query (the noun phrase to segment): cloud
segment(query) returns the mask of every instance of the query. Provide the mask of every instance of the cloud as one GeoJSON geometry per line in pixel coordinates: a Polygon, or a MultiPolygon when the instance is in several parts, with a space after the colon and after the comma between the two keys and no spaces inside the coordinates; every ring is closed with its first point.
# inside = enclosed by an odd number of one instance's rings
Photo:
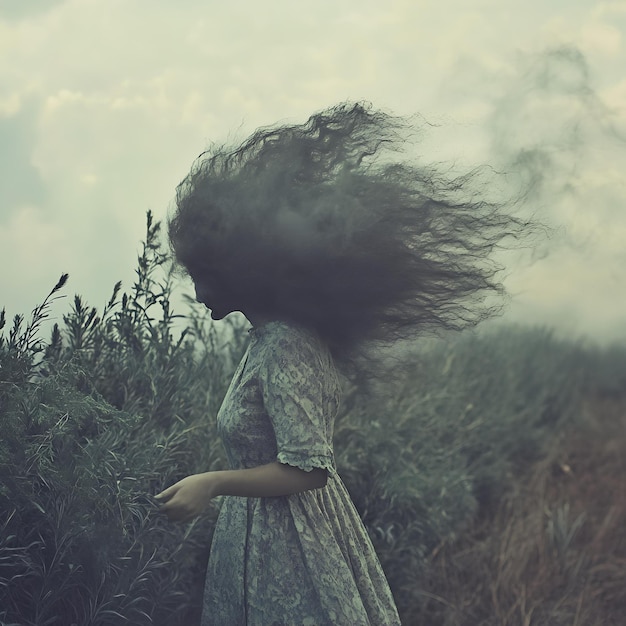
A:
{"type": "Polygon", "coordinates": [[[6,307],[10,315],[20,313],[27,313],[38,303],[42,301],[58,279],[63,269],[71,263],[73,253],[66,236],[66,229],[46,217],[42,210],[33,206],[25,205],[15,210],[0,223],[0,267],[2,267],[2,288],[0,292],[0,309],[6,307]],[[16,294],[24,294],[25,290],[29,293],[17,303],[23,305],[16,309],[16,294]]]}
{"type": "MultiPolygon", "coordinates": [[[[580,197],[588,181],[604,181],[612,185],[610,153],[623,160],[626,148],[626,135],[621,131],[622,122],[619,112],[607,105],[592,87],[589,69],[584,55],[574,46],[551,49],[538,54],[520,56],[514,70],[507,81],[502,83],[502,95],[494,100],[492,113],[486,123],[492,139],[490,151],[499,168],[528,177],[530,191],[553,213],[581,214],[587,206],[571,199],[580,197]]],[[[593,209],[597,212],[610,207],[600,198],[593,209]]]]}
{"type": "Polygon", "coordinates": [[[0,5],[0,19],[11,20],[23,20],[44,14],[49,11],[62,4],[66,0],[4,0],[0,5]]]}
{"type": "Polygon", "coordinates": [[[524,319],[544,320],[558,328],[577,329],[607,340],[622,333],[626,306],[626,253],[623,243],[626,239],[626,186],[621,173],[626,165],[626,137],[623,132],[623,114],[608,106],[593,88],[591,74],[585,56],[574,45],[548,50],[542,53],[520,56],[501,97],[494,101],[494,108],[487,125],[492,135],[492,153],[502,169],[520,176],[527,190],[531,208],[549,223],[562,227],[558,237],[550,243],[551,253],[531,267],[519,268],[511,283],[519,292],[512,314],[524,319]]]}
{"type": "MultiPolygon", "coordinates": [[[[176,187],[195,158],[210,142],[245,136],[256,127],[280,121],[303,122],[311,113],[342,100],[364,98],[397,113],[420,113],[438,125],[420,140],[420,159],[450,161],[466,168],[486,162],[502,170],[520,170],[537,183],[535,202],[559,224],[566,224],[572,256],[585,253],[589,268],[621,262],[624,155],[619,138],[626,130],[626,91],[623,73],[626,20],[622,2],[575,0],[476,3],[394,0],[390,3],[321,0],[304,12],[298,2],[275,0],[270,11],[264,3],[148,0],[67,0],[59,2],[13,0],[0,3],[0,155],[3,165],[0,228],[3,258],[21,258],[26,284],[3,278],[2,295],[17,310],[32,306],[64,270],[70,272],[70,287],[96,303],[104,301],[118,278],[132,283],[134,259],[148,207],[163,219],[176,187]],[[24,257],[20,249],[29,228],[38,244],[24,257]],[[55,267],[49,280],[42,270],[55,267]]],[[[559,307],[584,309],[579,328],[590,328],[597,318],[575,297],[590,279],[561,253],[534,274],[521,272],[517,285],[527,296],[529,320],[554,319],[559,307]],[[541,277],[574,285],[560,301],[553,300],[541,277]]],[[[624,285],[622,270],[615,266],[612,283],[596,279],[607,287],[597,319],[617,319],[616,293],[624,285]]]]}
{"type": "MultiPolygon", "coordinates": [[[[39,205],[45,200],[45,185],[39,172],[32,162],[32,152],[37,140],[36,126],[37,108],[32,101],[25,106],[13,112],[9,109],[10,115],[6,116],[0,116],[0,169],[2,181],[0,188],[0,224],[4,221],[14,207],[31,203],[39,205]]],[[[19,100],[14,98],[14,108],[19,107],[19,100]]]]}

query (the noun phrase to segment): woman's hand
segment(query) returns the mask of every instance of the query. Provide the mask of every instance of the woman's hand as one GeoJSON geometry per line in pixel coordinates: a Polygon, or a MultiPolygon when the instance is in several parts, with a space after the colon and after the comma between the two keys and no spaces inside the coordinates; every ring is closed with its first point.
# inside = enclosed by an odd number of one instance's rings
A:
{"type": "Polygon", "coordinates": [[[207,509],[211,499],[218,495],[217,472],[208,472],[188,476],[156,495],[155,497],[162,505],[159,510],[166,514],[170,521],[187,522],[200,515],[207,509]]]}

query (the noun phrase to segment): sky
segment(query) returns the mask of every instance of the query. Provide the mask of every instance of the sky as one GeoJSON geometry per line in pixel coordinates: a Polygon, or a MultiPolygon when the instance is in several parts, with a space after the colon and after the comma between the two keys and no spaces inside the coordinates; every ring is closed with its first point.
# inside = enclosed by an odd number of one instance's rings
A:
{"type": "Polygon", "coordinates": [[[552,327],[562,336],[587,338],[605,344],[626,339],[626,0],[317,0],[308,4],[285,0],[176,0],[0,0],[0,303],[9,315],[28,312],[44,298],[64,271],[70,274],[66,299],[54,303],[53,316],[69,311],[70,299],[77,292],[91,305],[102,308],[118,279],[130,289],[148,210],[163,221],[171,210],[175,189],[197,156],[213,142],[241,139],[261,125],[304,122],[311,114],[339,102],[365,100],[382,109],[402,115],[419,114],[427,123],[418,148],[421,161],[447,163],[462,169],[484,164],[529,182],[529,207],[557,229],[558,236],[531,255],[510,261],[504,282],[512,296],[503,320],[552,327]]]}

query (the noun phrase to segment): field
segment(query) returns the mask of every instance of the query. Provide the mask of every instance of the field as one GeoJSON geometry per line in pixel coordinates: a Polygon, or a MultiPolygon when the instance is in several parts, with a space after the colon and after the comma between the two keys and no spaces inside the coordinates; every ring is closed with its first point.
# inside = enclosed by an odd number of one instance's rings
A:
{"type": "MultiPolygon", "coordinates": [[[[626,610],[626,348],[603,349],[558,339],[546,328],[501,327],[488,333],[470,333],[417,343],[396,376],[367,390],[349,383],[335,431],[335,449],[339,470],[375,544],[406,626],[618,626],[626,610]]],[[[188,474],[227,466],[213,420],[248,336],[237,318],[218,331],[193,304],[181,316],[170,308],[173,278],[159,243],[159,225],[150,221],[134,287],[126,294],[117,285],[107,306],[99,312],[77,298],[46,341],[39,336],[51,302],[65,290],[65,276],[30,319],[0,320],[0,569],[0,625],[184,625],[197,623],[204,573],[218,504],[192,524],[175,527],[158,514],[150,495],[188,474]]]]}

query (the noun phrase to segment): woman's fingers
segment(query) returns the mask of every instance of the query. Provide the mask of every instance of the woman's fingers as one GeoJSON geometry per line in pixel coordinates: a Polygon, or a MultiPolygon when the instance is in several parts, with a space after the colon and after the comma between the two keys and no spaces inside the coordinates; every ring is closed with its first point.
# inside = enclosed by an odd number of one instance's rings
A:
{"type": "Polygon", "coordinates": [[[170,501],[160,507],[160,512],[166,514],[169,521],[176,522],[189,522],[196,516],[194,513],[189,511],[187,507],[182,506],[178,503],[170,501]]]}
{"type": "Polygon", "coordinates": [[[195,515],[189,511],[187,506],[180,502],[180,498],[174,498],[178,490],[170,488],[154,497],[160,502],[159,512],[164,514],[167,516],[169,521],[178,522],[186,522],[191,520],[195,515]]]}
{"type": "Polygon", "coordinates": [[[181,513],[180,506],[177,506],[177,503],[172,500],[171,494],[168,499],[167,495],[165,498],[159,498],[160,501],[167,500],[160,506],[159,511],[162,513],[166,514],[169,520],[174,522],[181,513]]]}
{"type": "Polygon", "coordinates": [[[160,493],[154,496],[155,498],[162,502],[166,502],[170,500],[174,496],[178,490],[178,484],[174,484],[160,493]]]}

